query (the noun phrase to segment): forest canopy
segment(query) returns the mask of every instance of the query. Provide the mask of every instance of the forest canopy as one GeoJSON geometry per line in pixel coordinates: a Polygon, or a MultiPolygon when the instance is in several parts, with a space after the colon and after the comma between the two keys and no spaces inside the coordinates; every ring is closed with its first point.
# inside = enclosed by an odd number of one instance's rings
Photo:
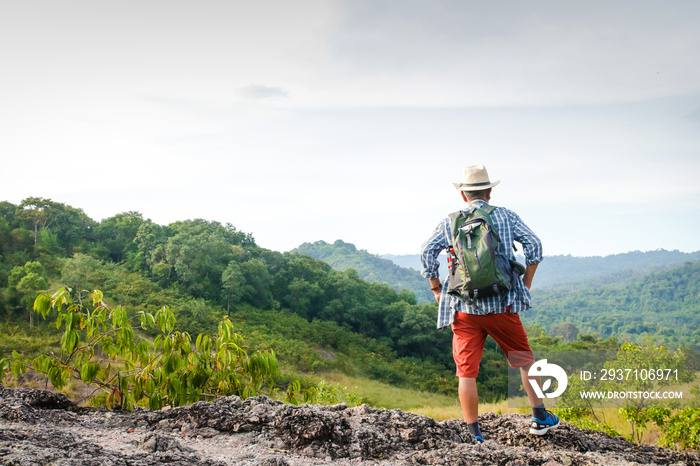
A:
{"type": "MultiPolygon", "coordinates": [[[[336,270],[325,262],[297,252],[280,253],[259,247],[251,234],[237,230],[233,225],[200,219],[180,221],[161,226],[131,210],[96,222],[79,209],[46,199],[29,197],[17,205],[0,201],[0,323],[5,328],[0,339],[0,357],[6,356],[19,345],[30,351],[44,351],[52,339],[48,322],[37,322],[29,311],[38,293],[68,287],[76,301],[93,289],[101,289],[107,301],[124,307],[131,315],[154,312],[165,304],[171,307],[180,327],[194,336],[212,331],[226,314],[254,350],[274,349],[279,358],[281,369],[304,374],[340,371],[425,390],[454,394],[456,386],[450,349],[452,333],[435,329],[436,303],[418,302],[414,293],[399,286],[364,280],[355,268],[336,270]],[[18,329],[27,327],[43,336],[26,339],[18,329]]],[[[533,291],[534,307],[522,316],[534,348],[560,349],[613,348],[620,341],[654,340],[675,347],[700,348],[700,289],[700,263],[693,262],[617,285],[533,291]]],[[[488,340],[478,379],[484,398],[504,398],[507,387],[503,356],[492,340],[488,340]]],[[[341,242],[331,245],[321,242],[304,244],[299,250],[311,249],[336,255],[340,249],[357,258],[355,246],[341,242]]],[[[393,273],[397,270],[367,253],[359,255],[393,273]]]]}

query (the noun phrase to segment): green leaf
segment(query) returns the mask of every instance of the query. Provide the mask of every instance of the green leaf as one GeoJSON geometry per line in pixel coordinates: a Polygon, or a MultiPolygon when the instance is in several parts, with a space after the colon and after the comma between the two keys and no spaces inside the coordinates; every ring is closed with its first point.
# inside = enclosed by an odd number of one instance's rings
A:
{"type": "Polygon", "coordinates": [[[92,294],[93,300],[93,306],[97,307],[97,306],[102,304],[103,300],[103,293],[99,290],[93,290],[92,294]]]}
{"type": "Polygon", "coordinates": [[[119,382],[119,389],[122,393],[126,393],[128,391],[129,381],[130,383],[129,377],[120,377],[119,382]]]}
{"type": "Polygon", "coordinates": [[[171,351],[171,338],[168,336],[164,338],[163,343],[163,353],[169,354],[171,351]]]}
{"type": "Polygon", "coordinates": [[[86,383],[90,383],[91,379],[89,377],[89,363],[84,363],[80,368],[80,377],[82,381],[86,383]]]}
{"type": "Polygon", "coordinates": [[[211,338],[207,335],[205,335],[203,339],[203,345],[202,352],[204,352],[209,353],[211,350],[211,338]]]}
{"type": "Polygon", "coordinates": [[[137,402],[143,398],[143,391],[140,383],[136,383],[132,389],[131,395],[132,395],[134,403],[135,402],[137,402]]]}
{"type": "Polygon", "coordinates": [[[98,375],[101,368],[101,367],[99,363],[91,363],[90,365],[89,374],[89,378],[91,381],[95,379],[98,375]]]}
{"type": "Polygon", "coordinates": [[[4,380],[5,373],[9,371],[11,367],[11,365],[10,361],[6,358],[2,358],[1,360],[0,358],[0,381],[4,380]]]}
{"type": "Polygon", "coordinates": [[[34,301],[34,310],[40,314],[45,319],[47,315],[51,308],[51,300],[48,296],[44,294],[40,294],[34,301]]]}
{"type": "Polygon", "coordinates": [[[163,406],[163,401],[162,397],[160,393],[156,392],[151,395],[149,399],[149,408],[152,410],[160,410],[163,406]]]}

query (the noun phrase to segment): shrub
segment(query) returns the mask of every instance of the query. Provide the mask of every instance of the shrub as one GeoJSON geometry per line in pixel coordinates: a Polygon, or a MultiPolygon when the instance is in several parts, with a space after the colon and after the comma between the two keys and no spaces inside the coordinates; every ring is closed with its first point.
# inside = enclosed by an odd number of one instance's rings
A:
{"type": "Polygon", "coordinates": [[[104,303],[102,294],[99,290],[92,291],[92,305],[73,301],[69,289],[61,289],[52,295],[46,294],[38,295],[33,308],[46,319],[51,310],[57,311],[56,327],[63,328],[60,356],[53,353],[39,356],[29,361],[13,350],[13,358],[0,358],[0,380],[11,375],[18,377],[31,367],[50,381],[55,388],[61,389],[72,379],[78,378],[105,394],[105,403],[108,408],[118,405],[131,410],[135,404],[145,399],[150,409],[159,409],[165,405],[177,406],[205,399],[212,399],[220,396],[237,395],[243,398],[259,394],[266,384],[271,390],[278,372],[275,354],[270,350],[248,354],[242,336],[234,332],[232,322],[226,316],[219,322],[217,336],[198,335],[193,346],[189,333],[175,331],[176,318],[166,305],[154,314],[138,312],[142,329],[157,329],[158,333],[152,344],[145,340],[138,341],[127,313],[121,306],[111,309],[104,303]]]}

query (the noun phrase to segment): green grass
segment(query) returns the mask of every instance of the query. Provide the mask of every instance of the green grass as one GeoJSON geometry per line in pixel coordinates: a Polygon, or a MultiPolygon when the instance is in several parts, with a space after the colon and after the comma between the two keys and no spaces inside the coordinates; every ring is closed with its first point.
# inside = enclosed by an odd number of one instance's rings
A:
{"type": "MultiPolygon", "coordinates": [[[[357,393],[367,405],[377,408],[392,409],[398,408],[404,411],[428,416],[438,420],[453,419],[462,419],[462,412],[457,397],[404,388],[365,378],[351,376],[337,372],[333,372],[317,376],[321,380],[346,387],[351,390],[357,386],[357,393]]],[[[517,413],[518,409],[508,407],[507,400],[497,403],[480,403],[480,412],[517,413]]]]}
{"type": "Polygon", "coordinates": [[[387,383],[356,376],[351,376],[338,372],[332,372],[317,377],[330,383],[339,384],[346,387],[350,390],[357,386],[357,393],[362,399],[365,404],[378,408],[392,409],[397,408],[410,412],[428,407],[449,407],[455,405],[455,398],[444,395],[398,387],[387,383]]]}
{"type": "Polygon", "coordinates": [[[23,356],[32,358],[40,354],[48,354],[52,351],[60,351],[60,346],[61,336],[57,331],[53,331],[45,326],[31,328],[26,325],[18,324],[12,321],[8,320],[0,323],[0,358],[11,358],[13,349],[19,351],[23,356]]]}

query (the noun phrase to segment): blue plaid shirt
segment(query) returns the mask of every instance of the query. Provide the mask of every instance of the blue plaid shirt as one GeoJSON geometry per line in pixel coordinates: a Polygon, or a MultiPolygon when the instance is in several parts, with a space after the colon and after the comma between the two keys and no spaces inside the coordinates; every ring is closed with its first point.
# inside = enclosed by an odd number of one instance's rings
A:
{"type": "MultiPolygon", "coordinates": [[[[475,300],[475,307],[447,294],[448,280],[445,279],[440,297],[437,327],[441,328],[452,324],[456,311],[472,314],[505,313],[507,306],[511,306],[511,312],[520,312],[529,308],[531,300],[529,292],[522,281],[522,277],[518,277],[511,291],[475,300]]],[[[513,249],[514,240],[522,244],[527,265],[541,262],[543,258],[541,241],[520,218],[515,212],[502,207],[497,207],[491,214],[492,221],[506,250],[506,254],[509,259],[515,260],[513,249]]],[[[441,221],[429,239],[423,244],[421,252],[422,274],[425,278],[439,278],[439,263],[437,259],[441,251],[446,250],[452,247],[451,242],[452,220],[448,217],[441,221]]],[[[466,210],[473,208],[479,208],[487,203],[482,200],[478,199],[471,202],[466,210]]]]}

